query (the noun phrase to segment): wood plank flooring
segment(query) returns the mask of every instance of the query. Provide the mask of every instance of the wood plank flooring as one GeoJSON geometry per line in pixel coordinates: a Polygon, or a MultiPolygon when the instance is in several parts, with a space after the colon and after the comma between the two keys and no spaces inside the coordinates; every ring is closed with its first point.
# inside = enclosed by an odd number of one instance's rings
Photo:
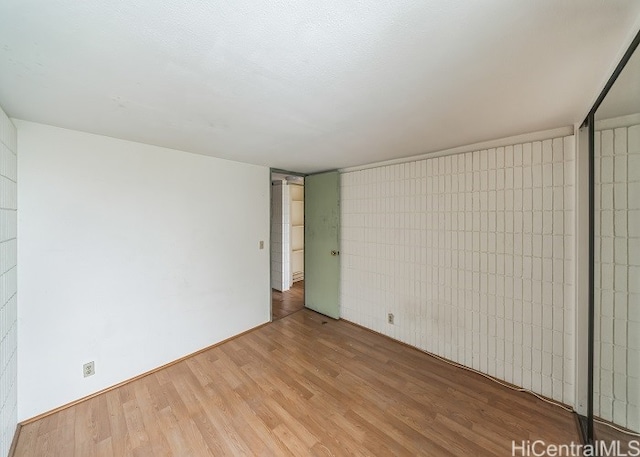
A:
{"type": "Polygon", "coordinates": [[[272,320],[277,320],[287,316],[304,308],[304,280],[295,282],[291,288],[288,291],[282,292],[272,289],[272,320]]]}
{"type": "Polygon", "coordinates": [[[607,448],[610,448],[612,442],[619,442],[620,450],[619,455],[632,455],[638,451],[630,446],[631,441],[635,442],[634,446],[637,446],[639,438],[630,434],[623,433],[605,424],[594,422],[594,431],[595,439],[607,443],[607,448]]]}
{"type": "Polygon", "coordinates": [[[145,377],[22,427],[16,450],[15,457],[48,456],[80,457],[101,456],[335,456],[511,456],[511,441],[543,439],[548,443],[578,442],[579,438],[573,415],[527,394],[512,391],[473,373],[452,366],[389,339],[343,321],[335,321],[305,309],[145,377]]]}

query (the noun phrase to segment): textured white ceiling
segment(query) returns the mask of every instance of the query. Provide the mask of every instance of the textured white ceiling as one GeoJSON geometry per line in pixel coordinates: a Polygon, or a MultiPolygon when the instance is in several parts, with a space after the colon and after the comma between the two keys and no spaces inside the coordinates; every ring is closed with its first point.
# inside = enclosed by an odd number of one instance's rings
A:
{"type": "Polygon", "coordinates": [[[380,1],[310,0],[297,2],[281,0],[242,0],[197,2],[181,0],[93,1],[61,0],[1,0],[0,5],[0,102],[9,116],[225,158],[303,172],[349,166],[424,153],[496,138],[580,122],[607,78],[640,16],[640,0],[432,0],[380,1]]]}

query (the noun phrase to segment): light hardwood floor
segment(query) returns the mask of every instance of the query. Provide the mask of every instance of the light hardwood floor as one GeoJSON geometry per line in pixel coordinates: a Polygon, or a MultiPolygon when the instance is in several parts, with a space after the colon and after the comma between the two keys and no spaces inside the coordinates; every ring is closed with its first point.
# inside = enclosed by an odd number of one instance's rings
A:
{"type": "Polygon", "coordinates": [[[15,457],[42,456],[86,457],[95,456],[306,456],[359,456],[511,456],[511,441],[542,439],[549,443],[568,443],[579,439],[573,415],[530,395],[509,390],[478,375],[447,364],[418,351],[343,321],[335,321],[305,309],[157,372],[32,423],[23,426],[16,449],[15,457]]]}
{"type": "Polygon", "coordinates": [[[272,320],[277,320],[287,316],[304,308],[304,281],[296,281],[288,291],[281,292],[272,288],[272,320]]]}
{"type": "Polygon", "coordinates": [[[637,446],[638,437],[630,434],[623,433],[607,425],[601,423],[595,422],[594,429],[595,439],[606,442],[608,448],[612,442],[617,441],[620,443],[620,455],[634,455],[638,451],[631,446],[630,445],[631,441],[635,442],[634,446],[637,446]]]}

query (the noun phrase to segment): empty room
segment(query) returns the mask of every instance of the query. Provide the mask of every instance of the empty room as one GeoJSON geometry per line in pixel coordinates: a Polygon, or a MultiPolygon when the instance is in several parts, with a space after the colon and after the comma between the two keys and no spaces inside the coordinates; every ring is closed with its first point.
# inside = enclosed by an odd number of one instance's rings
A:
{"type": "Polygon", "coordinates": [[[317,1],[238,0],[229,2],[2,0],[0,4],[0,457],[173,456],[525,456],[640,455],[640,49],[640,4],[637,0],[317,1]]]}

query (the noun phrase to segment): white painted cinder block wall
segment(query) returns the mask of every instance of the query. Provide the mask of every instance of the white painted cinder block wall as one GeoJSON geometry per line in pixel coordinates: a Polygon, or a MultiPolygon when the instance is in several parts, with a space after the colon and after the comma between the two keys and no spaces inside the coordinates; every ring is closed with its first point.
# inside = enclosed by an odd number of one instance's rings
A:
{"type": "Polygon", "coordinates": [[[270,319],[269,248],[269,169],[116,139],[15,120],[21,149],[18,159],[20,212],[18,223],[19,290],[18,316],[19,370],[18,420],[27,419],[162,365],[265,322],[270,319]],[[95,360],[96,375],[83,379],[82,364],[95,360]],[[265,241],[265,249],[259,250],[259,240],[265,241]]]}
{"type": "Polygon", "coordinates": [[[574,401],[574,208],[575,148],[573,135],[466,153],[343,173],[341,177],[341,255],[342,259],[341,316],[346,319],[422,349],[571,405],[574,401]],[[387,324],[387,313],[395,314],[395,324],[387,324]]]}
{"type": "Polygon", "coordinates": [[[7,456],[17,425],[17,297],[17,183],[17,137],[15,127],[0,107],[0,456],[7,456]]]}
{"type": "Polygon", "coordinates": [[[286,291],[290,289],[291,285],[291,232],[290,187],[285,181],[280,181],[272,183],[272,190],[271,205],[272,211],[271,218],[271,287],[280,291],[286,291]]]}
{"type": "MultiPolygon", "coordinates": [[[[595,302],[594,413],[602,418],[640,433],[640,124],[609,128],[595,132],[595,184],[595,302]]],[[[609,120],[609,125],[623,120],[609,120]]]]}

